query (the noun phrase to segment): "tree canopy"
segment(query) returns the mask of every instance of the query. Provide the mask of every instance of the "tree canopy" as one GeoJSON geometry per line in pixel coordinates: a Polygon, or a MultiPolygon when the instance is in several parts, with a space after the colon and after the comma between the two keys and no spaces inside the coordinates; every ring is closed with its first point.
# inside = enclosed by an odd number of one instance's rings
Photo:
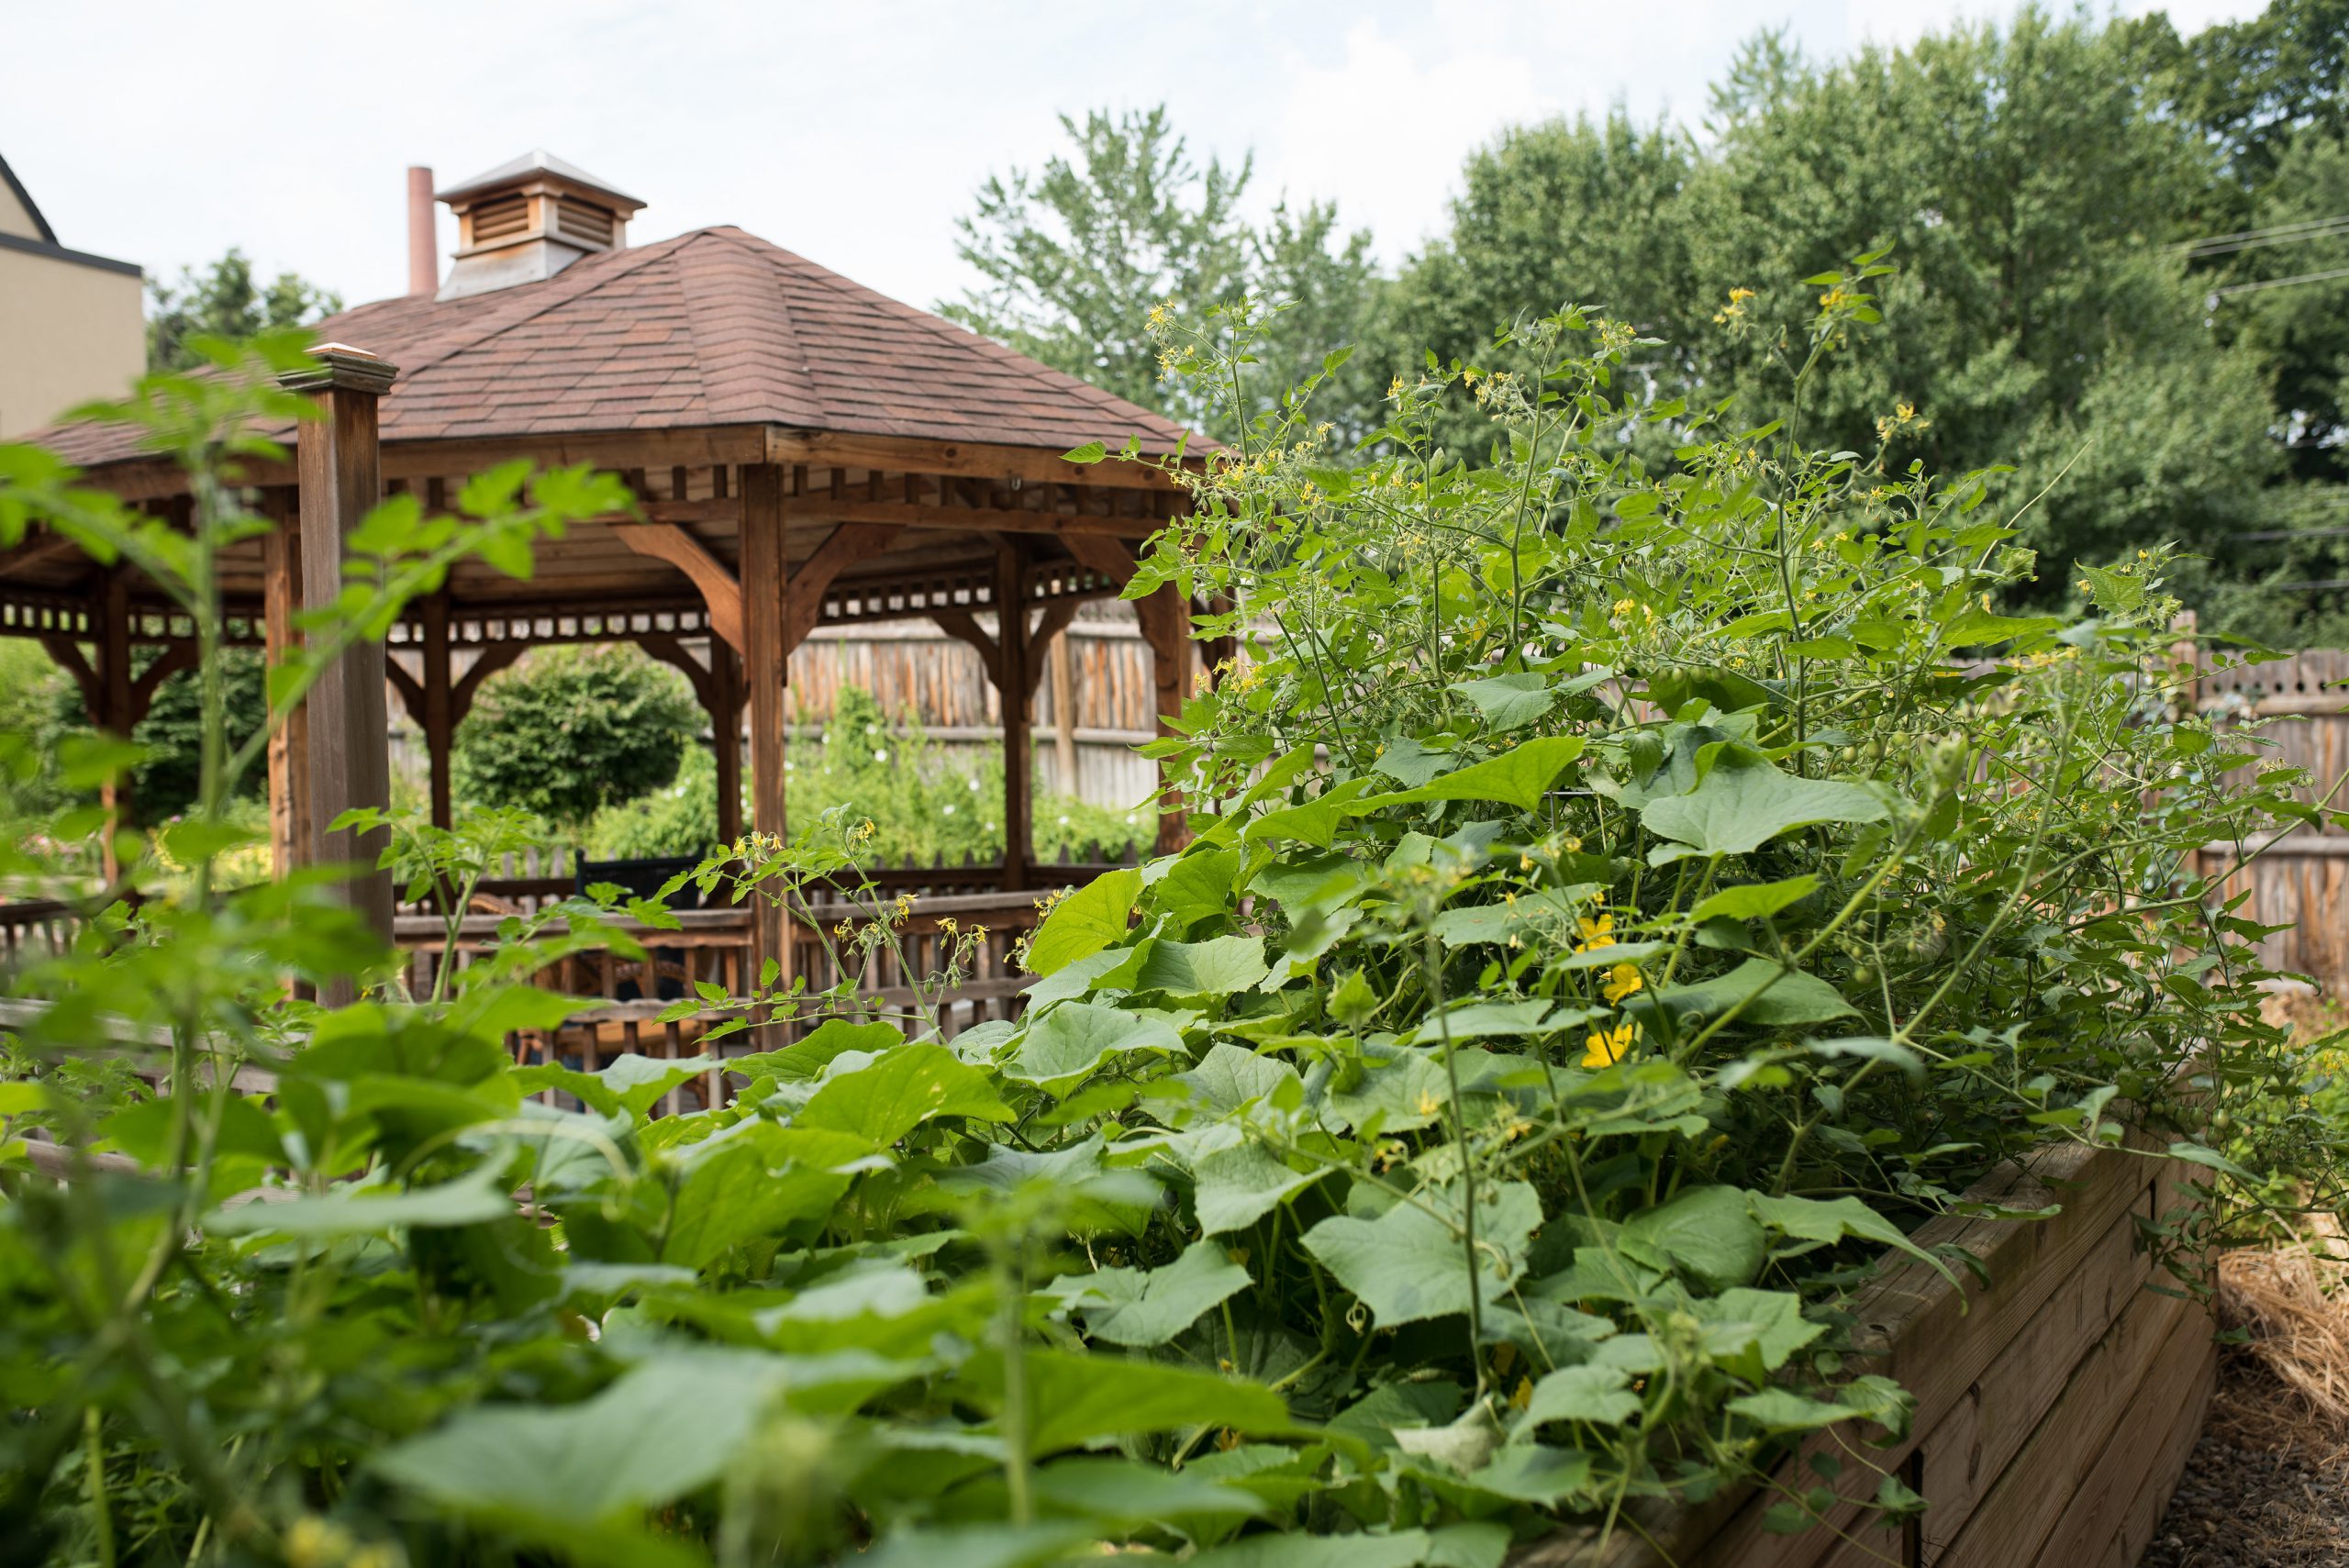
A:
{"type": "Polygon", "coordinates": [[[148,367],[153,371],[190,369],[202,361],[186,342],[202,334],[242,339],[271,328],[304,325],[342,309],[341,296],[291,272],[280,272],[273,283],[261,284],[242,250],[234,247],[204,269],[184,268],[177,285],[166,284],[160,277],[150,281],[150,312],[148,326],[148,367]]]}
{"type": "MultiPolygon", "coordinates": [[[[1076,153],[983,188],[963,250],[988,282],[952,313],[1030,353],[1215,433],[1194,376],[1163,377],[1146,325],[1160,302],[1186,317],[1244,293],[1291,306],[1256,354],[1257,407],[1343,342],[1362,349],[1317,396],[1317,414],[1351,437],[1378,429],[1392,378],[1417,376],[1428,351],[1474,365],[1497,330],[1574,303],[1606,311],[1658,340],[1630,365],[1654,405],[1767,406],[1788,383],[1820,268],[1889,247],[1882,328],[1824,367],[1797,414],[1807,439],[1863,449],[1888,429],[1898,460],[1948,474],[2001,465],[2000,494],[2043,562],[2016,597],[2050,603],[2076,594],[2072,568],[2174,543],[2181,593],[2220,625],[2273,640],[2321,641],[2349,634],[2349,595],[2323,584],[2349,577],[2349,0],[2277,0],[2258,17],[2181,38],[2165,17],[2110,20],[2028,7],[2008,24],[1965,24],[1834,61],[1811,60],[1775,31],[1749,41],[1710,95],[1701,132],[1616,111],[1509,128],[1465,161],[1447,231],[1382,278],[1364,233],[1346,234],[1326,203],[1287,207],[1252,231],[1241,215],[1252,165],[1192,164],[1164,111],[1068,122],[1076,153]]],[[[1674,434],[1661,424],[1639,436],[1653,464],[1670,464],[1674,434]]],[[[1445,433],[1464,456],[1485,439],[1465,416],[1445,433]]]]}
{"type": "MultiPolygon", "coordinates": [[[[1165,378],[1149,327],[1161,307],[1188,317],[1251,294],[1287,304],[1259,352],[1265,367],[1255,397],[1266,399],[1317,371],[1328,351],[1361,338],[1374,292],[1369,232],[1342,230],[1333,204],[1281,200],[1261,225],[1250,225],[1240,210],[1254,172],[1251,158],[1233,168],[1212,157],[1201,166],[1161,105],[1149,110],[1061,118],[1073,150],[1047,161],[1041,170],[992,176],[977,193],[974,210],[958,220],[958,254],[979,273],[983,283],[939,309],[949,317],[1131,402],[1197,422],[1206,412],[1181,380],[1165,378]]],[[[1349,407],[1360,414],[1370,408],[1367,376],[1349,386],[1349,407]]]]}

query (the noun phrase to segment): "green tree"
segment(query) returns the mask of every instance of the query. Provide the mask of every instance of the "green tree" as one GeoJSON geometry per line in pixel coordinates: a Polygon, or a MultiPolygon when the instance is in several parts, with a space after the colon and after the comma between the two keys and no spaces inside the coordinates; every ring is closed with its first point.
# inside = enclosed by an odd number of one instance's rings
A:
{"type": "Polygon", "coordinates": [[[156,278],[149,283],[151,307],[148,327],[148,359],[150,371],[185,370],[201,362],[186,344],[196,334],[245,339],[269,328],[304,325],[342,309],[340,295],[287,271],[264,286],[256,279],[251,263],[239,249],[233,248],[204,269],[184,268],[176,287],[156,278]]]}
{"type": "MultiPolygon", "coordinates": [[[[1335,203],[1310,201],[1297,209],[1283,201],[1249,238],[1248,293],[1273,303],[1275,310],[1255,348],[1249,402],[1257,407],[1320,372],[1329,355],[1374,337],[1385,291],[1371,253],[1372,237],[1368,229],[1341,230],[1335,203]]],[[[1334,422],[1350,443],[1378,424],[1377,395],[1385,384],[1374,360],[1358,353],[1337,369],[1315,395],[1316,412],[1334,422]]]]}
{"type": "Polygon", "coordinates": [[[942,314],[1068,373],[1144,406],[1164,406],[1152,344],[1143,327],[1152,307],[1170,297],[1187,308],[1216,303],[1241,289],[1246,269],[1245,236],[1236,208],[1252,175],[1252,159],[1232,169],[1213,157],[1200,167],[1162,106],[1116,116],[1094,110],[1082,122],[1062,116],[1074,156],[1052,156],[1041,170],[991,177],[978,192],[974,212],[957,220],[957,252],[985,281],[942,314]]]}
{"type": "Polygon", "coordinates": [[[1794,283],[1836,259],[1892,247],[1901,271],[1884,284],[1886,324],[1824,364],[1792,414],[1807,441],[1865,450],[1887,429],[1898,459],[1949,473],[2012,462],[2007,490],[2024,499],[2069,476],[2023,516],[2023,536],[2047,558],[2032,596],[2069,593],[2068,565],[2169,540],[2215,555],[2258,513],[2258,492],[2276,469],[2270,408],[2254,358],[2216,336],[2175,242],[2190,238],[2223,187],[2222,161],[2209,138],[2165,111],[2136,30],[2026,10],[2009,27],[1965,27],[1821,65],[1767,33],[1748,45],[1711,97],[1707,146],[1622,117],[1516,131],[1472,159],[1450,237],[1410,262],[1395,288],[1389,342],[1427,342],[1469,360],[1492,327],[1571,299],[1604,307],[1682,349],[1631,361],[1657,398],[1759,407],[1793,369],[1821,287],[1794,283]]]}
{"type": "Polygon", "coordinates": [[[2261,14],[2240,22],[2214,25],[2182,41],[2159,12],[2135,24],[2132,40],[2181,118],[2207,131],[2223,150],[2230,170],[2247,192],[2270,184],[2303,132],[2338,141],[2349,131],[2349,0],[2274,0],[2261,14]]]}
{"type": "Polygon", "coordinates": [[[2167,540],[2210,553],[2254,514],[2253,494],[2273,470],[2268,406],[2252,365],[2215,339],[2173,243],[2207,201],[2220,171],[2203,138],[2160,115],[2143,89],[2128,34],[2076,17],[2057,21],[2028,9],[2009,27],[1963,27],[1822,68],[1749,50],[1746,71],[1716,98],[1716,150],[1689,182],[1689,231],[1698,286],[1731,318],[1709,324],[1709,384],[1742,390],[1786,373],[1787,332],[1816,306],[1816,289],[1788,285],[1827,258],[1894,246],[1902,272],[1885,287],[1887,326],[1833,365],[1798,414],[1820,442],[1861,447],[1892,419],[1899,456],[1943,473],[2014,462],[2009,492],[2035,495],[2070,465],[2070,475],[2023,517],[2023,538],[2047,556],[2036,596],[2068,592],[2070,564],[2167,540]],[[1762,290],[1739,314],[1725,303],[1739,286],[1762,290]]]}
{"type": "MultiPolygon", "coordinates": [[[[1653,338],[1667,324],[1687,334],[1694,290],[1683,191],[1696,165],[1698,151],[1689,137],[1668,124],[1642,128],[1620,106],[1599,120],[1581,117],[1510,129],[1467,160],[1449,232],[1411,261],[1396,282],[1365,361],[1378,393],[1394,374],[1416,377],[1425,350],[1474,363],[1497,329],[1576,299],[1638,325],[1653,338]]],[[[1701,373],[1691,345],[1648,348],[1634,363],[1659,385],[1680,390],[1701,373]]],[[[1455,447],[1477,445],[1475,417],[1448,417],[1444,434],[1455,447]]]]}
{"type": "Polygon", "coordinates": [[[479,805],[525,809],[570,829],[585,824],[600,807],[634,799],[673,782],[683,751],[707,722],[684,677],[629,645],[543,648],[486,682],[454,738],[452,781],[459,795],[479,805]]]}
{"type": "MultiPolygon", "coordinates": [[[[130,771],[132,810],[138,821],[152,826],[188,813],[197,800],[201,766],[202,685],[195,671],[182,670],[161,681],[131,736],[142,753],[130,771]]],[[[0,681],[11,694],[0,705],[0,729],[21,729],[35,736],[45,764],[41,772],[22,785],[28,799],[55,804],[80,793],[64,789],[54,767],[58,746],[65,737],[92,729],[80,687],[33,645],[10,639],[0,645],[0,681]]],[[[229,646],[217,655],[222,676],[223,716],[232,746],[241,746],[266,723],[263,656],[251,647],[229,646]]],[[[265,776],[255,772],[238,779],[229,798],[253,801],[265,795],[265,776]]],[[[134,673],[143,673],[159,652],[140,647],[133,651],[134,673]]]]}
{"type": "MultiPolygon", "coordinates": [[[[134,728],[133,738],[144,753],[133,771],[133,802],[139,820],[152,825],[189,812],[199,799],[203,717],[201,683],[195,671],[182,671],[165,679],[156,690],[145,717],[134,728]]],[[[260,651],[250,647],[228,647],[217,655],[223,683],[223,709],[230,746],[241,746],[264,727],[267,712],[263,658],[260,651]]],[[[266,774],[256,769],[237,781],[229,798],[260,800],[266,793],[266,774]]]]}
{"type": "Polygon", "coordinates": [[[1319,365],[1329,351],[1359,339],[1370,308],[1374,270],[1368,231],[1343,232],[1330,203],[1280,204],[1261,228],[1251,228],[1238,210],[1252,173],[1252,155],[1232,167],[1214,158],[1199,165],[1162,106],[1114,116],[1103,110],[1061,120],[1074,148],[1032,173],[1016,169],[982,185],[973,212],[958,219],[958,253],[984,280],[941,313],[1048,364],[1141,406],[1197,422],[1204,411],[1183,379],[1164,379],[1148,324],[1162,305],[1186,317],[1252,293],[1288,304],[1260,350],[1264,403],[1319,365]]]}

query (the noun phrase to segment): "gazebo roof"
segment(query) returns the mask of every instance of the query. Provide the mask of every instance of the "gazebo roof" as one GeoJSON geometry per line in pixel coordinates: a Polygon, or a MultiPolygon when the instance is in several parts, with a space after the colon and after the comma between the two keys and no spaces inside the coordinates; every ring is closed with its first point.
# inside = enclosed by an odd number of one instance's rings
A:
{"type": "MultiPolygon", "coordinates": [[[[1184,433],[1168,420],[925,312],[893,300],[735,227],[695,230],[661,242],[586,256],[551,279],[442,302],[417,295],[361,306],[319,323],[320,338],[362,348],[398,367],[399,378],[381,406],[385,445],[469,439],[521,439],[761,425],[801,432],[1063,450],[1098,439],[1115,449],[1131,436],[1146,454],[1174,451],[1184,433]]],[[[30,437],[85,468],[139,458],[136,433],[117,427],[66,425],[30,437]]]]}

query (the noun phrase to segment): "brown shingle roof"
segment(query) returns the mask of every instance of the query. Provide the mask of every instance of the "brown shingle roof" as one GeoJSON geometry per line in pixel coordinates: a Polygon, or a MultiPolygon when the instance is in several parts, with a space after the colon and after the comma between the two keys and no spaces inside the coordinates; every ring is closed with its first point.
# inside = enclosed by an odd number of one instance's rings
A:
{"type": "MultiPolygon", "coordinates": [[[[1115,448],[1135,436],[1145,452],[1171,451],[1183,434],[1174,423],[729,226],[583,259],[551,280],[444,302],[412,296],[357,306],[318,324],[319,339],[360,347],[398,366],[401,375],[381,407],[385,442],[765,424],[804,430],[1065,450],[1097,439],[1115,448]]],[[[35,437],[77,464],[90,465],[138,455],[133,433],[109,427],[63,426],[35,437]]]]}

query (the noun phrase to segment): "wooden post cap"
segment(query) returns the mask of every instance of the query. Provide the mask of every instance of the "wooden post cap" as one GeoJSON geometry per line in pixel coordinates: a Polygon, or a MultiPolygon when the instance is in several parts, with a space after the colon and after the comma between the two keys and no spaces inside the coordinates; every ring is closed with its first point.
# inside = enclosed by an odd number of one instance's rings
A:
{"type": "Polygon", "coordinates": [[[312,365],[283,373],[278,380],[286,390],[309,393],[331,390],[348,390],[380,395],[389,390],[398,373],[397,368],[367,350],[331,342],[311,350],[312,365]]]}

